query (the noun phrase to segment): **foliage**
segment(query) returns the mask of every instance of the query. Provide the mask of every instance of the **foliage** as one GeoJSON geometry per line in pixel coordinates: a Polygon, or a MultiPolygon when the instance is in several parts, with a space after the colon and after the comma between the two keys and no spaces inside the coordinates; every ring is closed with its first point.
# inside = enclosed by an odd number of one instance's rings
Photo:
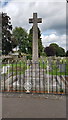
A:
{"type": "Polygon", "coordinates": [[[60,92],[63,93],[65,91],[62,89],[60,89],[60,92]]]}
{"type": "Polygon", "coordinates": [[[61,47],[60,46],[57,50],[57,55],[55,56],[59,56],[64,57],[65,55],[65,50],[61,47]]]}
{"type": "Polygon", "coordinates": [[[68,49],[66,52],[66,57],[68,57],[68,49]]]}
{"type": "Polygon", "coordinates": [[[65,56],[65,51],[62,47],[58,47],[60,46],[55,43],[50,44],[48,47],[47,46],[44,50],[44,52],[45,52],[47,56],[61,56],[61,57],[65,56]]]}
{"type": "Polygon", "coordinates": [[[12,26],[10,20],[11,20],[9,16],[8,17],[7,13],[2,13],[2,54],[8,55],[7,54],[12,50],[12,46],[11,35],[12,26]]]}
{"type": "Polygon", "coordinates": [[[27,55],[27,60],[30,59],[28,60],[32,60],[32,56],[30,55],[28,57],[27,55]]]}
{"type": "Polygon", "coordinates": [[[27,53],[28,52],[27,48],[28,44],[27,33],[25,29],[21,27],[15,27],[17,28],[13,29],[13,39],[15,39],[16,46],[19,46],[19,52],[27,53]]]}
{"type": "MultiPolygon", "coordinates": [[[[29,36],[26,31],[26,30],[20,27],[16,27],[13,31],[13,37],[12,35],[13,41],[16,41],[14,42],[16,46],[19,46],[20,52],[26,53],[31,55],[32,53],[32,41],[33,37],[32,39],[33,35],[33,27],[30,29],[29,34],[29,36]]],[[[41,33],[38,27],[38,47],[39,51],[38,49],[39,55],[40,58],[40,55],[42,55],[43,46],[42,45],[41,37],[41,33]]],[[[30,58],[31,60],[31,57],[30,58]]]]}
{"type": "Polygon", "coordinates": [[[50,46],[51,47],[47,47],[44,49],[44,53],[45,52],[47,56],[54,56],[55,55],[55,51],[54,47],[50,46]]]}
{"type": "Polygon", "coordinates": [[[57,56],[61,56],[61,57],[65,56],[65,51],[62,47],[58,47],[60,46],[55,43],[53,43],[49,45],[53,47],[55,51],[55,55],[57,56]]]}
{"type": "MultiPolygon", "coordinates": [[[[38,49],[39,57],[42,55],[43,47],[41,39],[41,33],[39,27],[38,29],[38,49]]],[[[28,38],[29,42],[28,49],[29,54],[32,54],[32,45],[33,33],[33,27],[32,27],[29,32],[28,38]]]]}

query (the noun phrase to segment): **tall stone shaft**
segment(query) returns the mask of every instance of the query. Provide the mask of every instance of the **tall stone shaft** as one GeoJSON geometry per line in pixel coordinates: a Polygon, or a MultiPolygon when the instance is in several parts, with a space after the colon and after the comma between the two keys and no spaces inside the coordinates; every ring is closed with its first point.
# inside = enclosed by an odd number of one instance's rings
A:
{"type": "Polygon", "coordinates": [[[37,23],[41,23],[42,21],[42,19],[41,18],[37,18],[37,13],[33,13],[33,19],[29,19],[29,23],[33,23],[33,37],[32,50],[32,58],[33,62],[38,61],[38,28],[37,23]]]}
{"type": "Polygon", "coordinates": [[[34,61],[38,61],[38,33],[37,20],[37,14],[33,14],[34,23],[33,26],[33,45],[32,43],[33,47],[31,48],[33,48],[32,59],[34,61]]]}

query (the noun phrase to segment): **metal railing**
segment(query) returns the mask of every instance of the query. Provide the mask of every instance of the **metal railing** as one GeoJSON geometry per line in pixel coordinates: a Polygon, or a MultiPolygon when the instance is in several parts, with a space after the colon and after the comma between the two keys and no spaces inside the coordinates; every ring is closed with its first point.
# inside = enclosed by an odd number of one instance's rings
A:
{"type": "Polygon", "coordinates": [[[35,93],[44,93],[61,94],[65,94],[67,93],[68,83],[68,63],[64,62],[66,63],[58,63],[57,61],[55,62],[49,61],[51,62],[46,61],[42,61],[33,63],[32,61],[22,62],[24,61],[18,61],[14,62],[12,61],[11,63],[7,62],[6,64],[6,62],[2,63],[2,66],[1,67],[3,71],[1,73],[0,90],[2,92],[18,92],[35,93]]]}

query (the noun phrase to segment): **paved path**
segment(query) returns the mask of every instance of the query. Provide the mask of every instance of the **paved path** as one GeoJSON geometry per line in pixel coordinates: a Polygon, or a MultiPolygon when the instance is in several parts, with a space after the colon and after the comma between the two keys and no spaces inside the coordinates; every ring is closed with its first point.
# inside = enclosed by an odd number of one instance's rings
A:
{"type": "Polygon", "coordinates": [[[39,95],[35,94],[37,95],[25,94],[8,94],[10,95],[6,94],[6,95],[4,94],[2,98],[2,103],[3,107],[2,105],[3,110],[2,108],[3,113],[1,114],[3,114],[3,118],[65,118],[66,116],[66,98],[65,96],[45,95],[39,95]]]}

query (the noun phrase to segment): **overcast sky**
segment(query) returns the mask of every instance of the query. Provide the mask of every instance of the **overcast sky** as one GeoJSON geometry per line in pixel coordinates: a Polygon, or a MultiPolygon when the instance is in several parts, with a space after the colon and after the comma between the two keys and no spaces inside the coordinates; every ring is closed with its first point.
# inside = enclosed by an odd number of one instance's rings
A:
{"type": "Polygon", "coordinates": [[[28,32],[29,30],[32,26],[32,24],[29,24],[29,18],[32,18],[33,17],[33,13],[36,12],[38,13],[38,17],[42,18],[42,23],[38,24],[38,25],[40,29],[42,34],[41,34],[43,46],[45,46],[45,47],[52,43],[57,43],[57,44],[65,49],[66,49],[66,0],[57,0],[57,2],[54,0],[6,0],[6,3],[5,0],[1,0],[0,4],[1,2],[0,10],[1,12],[1,10],[8,13],[8,14],[11,18],[11,22],[13,26],[13,28],[16,27],[16,26],[25,28],[28,32]]]}

